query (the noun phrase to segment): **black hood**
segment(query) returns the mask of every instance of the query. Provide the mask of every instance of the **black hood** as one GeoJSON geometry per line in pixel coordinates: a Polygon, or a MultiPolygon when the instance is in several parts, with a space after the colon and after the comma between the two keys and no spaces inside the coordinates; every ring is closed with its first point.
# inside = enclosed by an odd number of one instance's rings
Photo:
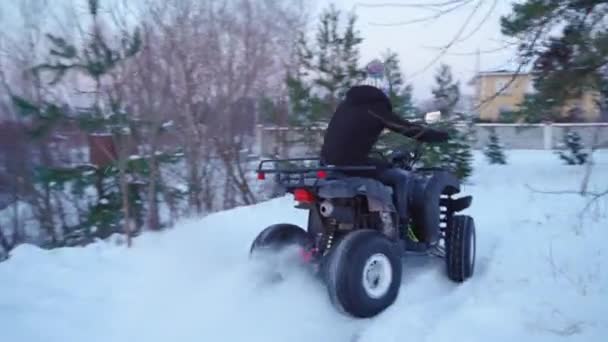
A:
{"type": "Polygon", "coordinates": [[[388,107],[389,111],[392,111],[392,106],[390,100],[386,95],[386,94],[376,87],[367,85],[360,85],[351,87],[346,94],[346,102],[352,105],[356,106],[383,103],[388,107]]]}

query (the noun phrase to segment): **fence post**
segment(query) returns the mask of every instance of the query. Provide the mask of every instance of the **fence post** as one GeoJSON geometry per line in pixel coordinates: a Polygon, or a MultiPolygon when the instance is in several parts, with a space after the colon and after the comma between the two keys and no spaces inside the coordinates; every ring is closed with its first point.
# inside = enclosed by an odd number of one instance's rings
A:
{"type": "Polygon", "coordinates": [[[543,127],[543,131],[544,147],[545,150],[548,150],[552,149],[553,135],[553,126],[549,123],[545,122],[543,127]]]}
{"type": "Polygon", "coordinates": [[[255,142],[254,153],[257,153],[258,156],[262,156],[264,154],[263,149],[263,135],[264,127],[262,124],[258,124],[257,126],[256,124],[255,137],[255,142]]]}

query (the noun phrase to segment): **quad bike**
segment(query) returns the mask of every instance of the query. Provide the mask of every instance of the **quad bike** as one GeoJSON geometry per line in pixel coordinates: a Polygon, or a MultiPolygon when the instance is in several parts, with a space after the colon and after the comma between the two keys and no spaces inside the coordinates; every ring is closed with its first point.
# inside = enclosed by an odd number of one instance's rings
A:
{"type": "Polygon", "coordinates": [[[460,191],[460,181],[449,172],[436,168],[415,168],[416,163],[420,157],[420,142],[417,147],[413,152],[399,151],[387,157],[393,166],[402,168],[410,173],[411,185],[408,197],[409,222],[399,222],[392,188],[375,179],[348,175],[354,171],[374,170],[372,166],[342,166],[322,165],[317,158],[271,159],[261,161],[257,171],[259,179],[265,179],[267,174],[274,174],[277,182],[282,185],[287,193],[293,194],[297,207],[308,211],[308,223],[306,229],[292,224],[275,224],[263,230],[251,245],[250,255],[254,257],[264,251],[279,251],[289,247],[299,248],[303,262],[326,283],[332,303],[341,311],[356,317],[372,317],[383,311],[395,301],[400,288],[402,273],[402,257],[412,253],[421,253],[435,256],[445,259],[447,277],[458,284],[473,276],[475,264],[475,225],[472,216],[457,214],[471,205],[472,196],[455,197],[460,191]],[[294,165],[299,163],[310,164],[303,167],[294,165]]]}

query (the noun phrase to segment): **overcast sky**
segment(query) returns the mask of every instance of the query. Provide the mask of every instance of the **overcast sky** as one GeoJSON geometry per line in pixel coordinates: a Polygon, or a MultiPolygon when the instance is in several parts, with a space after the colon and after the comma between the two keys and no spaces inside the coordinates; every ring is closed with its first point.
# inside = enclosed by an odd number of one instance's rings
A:
{"type": "MultiPolygon", "coordinates": [[[[361,52],[364,62],[379,56],[389,48],[397,52],[400,56],[404,72],[414,86],[415,97],[420,100],[431,96],[430,89],[433,83],[433,75],[439,63],[444,62],[452,66],[456,77],[461,80],[463,92],[471,93],[472,89],[466,84],[476,71],[477,59],[474,54],[462,56],[457,54],[474,52],[478,49],[482,51],[479,63],[481,70],[517,68],[513,63],[514,49],[491,53],[483,53],[484,51],[495,50],[505,45],[505,37],[500,34],[500,16],[510,12],[512,1],[506,0],[497,0],[493,9],[493,0],[484,1],[463,32],[462,38],[469,36],[489,12],[491,13],[481,28],[469,38],[456,44],[441,58],[426,71],[427,66],[438,56],[439,51],[432,48],[443,46],[452,40],[473,11],[476,1],[458,11],[435,20],[408,25],[390,26],[380,26],[376,23],[392,24],[429,16],[434,13],[424,10],[405,7],[392,7],[374,8],[362,6],[366,4],[398,3],[402,4],[443,2],[438,0],[334,0],[336,4],[344,9],[355,10],[359,18],[358,27],[364,39],[361,52]]],[[[327,6],[329,1],[317,0],[316,7],[317,11],[327,6]]]]}
{"type": "MultiPolygon", "coordinates": [[[[433,21],[426,21],[409,25],[383,26],[377,25],[402,22],[430,16],[434,13],[427,10],[408,7],[368,7],[364,6],[390,3],[403,4],[421,3],[426,4],[441,2],[446,0],[311,0],[315,14],[313,18],[312,27],[316,25],[317,16],[320,10],[327,7],[332,2],[342,9],[355,11],[359,17],[357,26],[364,39],[361,48],[362,63],[381,56],[389,48],[398,53],[402,62],[402,67],[408,82],[413,83],[415,99],[422,100],[430,97],[434,74],[439,63],[444,62],[452,66],[455,75],[461,82],[461,88],[464,93],[471,93],[472,89],[466,84],[477,70],[477,58],[474,52],[478,49],[481,51],[479,65],[481,70],[512,69],[516,67],[513,62],[514,49],[506,49],[491,53],[483,53],[504,46],[505,37],[500,34],[499,17],[510,12],[512,0],[476,0],[459,10],[433,21]],[[437,47],[444,46],[453,39],[471,14],[476,3],[482,4],[464,29],[462,37],[467,39],[452,46],[446,54],[429,66],[439,54],[437,47]],[[488,14],[490,13],[479,30],[475,30],[488,14]]],[[[11,21],[10,11],[5,10],[25,0],[0,0],[0,27],[6,29],[6,24],[11,21]]],[[[57,5],[57,0],[46,1],[57,5]]]]}

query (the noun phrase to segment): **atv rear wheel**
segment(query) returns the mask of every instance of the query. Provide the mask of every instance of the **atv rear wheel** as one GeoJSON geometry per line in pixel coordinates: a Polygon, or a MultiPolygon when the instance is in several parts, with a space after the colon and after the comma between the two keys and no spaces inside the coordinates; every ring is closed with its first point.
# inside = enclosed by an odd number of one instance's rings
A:
{"type": "Polygon", "coordinates": [[[457,215],[452,218],[451,223],[446,232],[446,259],[447,276],[453,281],[459,283],[463,282],[472,276],[474,272],[476,252],[476,238],[474,221],[472,217],[464,215],[457,215]]]}
{"type": "Polygon", "coordinates": [[[373,230],[358,230],[348,234],[334,246],[324,261],[324,272],[330,298],[335,306],[343,311],[356,317],[364,318],[374,316],[383,311],[395,301],[401,284],[402,266],[401,253],[397,245],[380,233],[373,230]]]}
{"type": "Polygon", "coordinates": [[[310,240],[309,236],[305,230],[297,225],[289,224],[276,224],[266,228],[261,232],[258,235],[252,244],[250,250],[250,256],[252,256],[256,253],[261,251],[278,252],[290,246],[298,246],[305,247],[309,244],[310,240]]]}

